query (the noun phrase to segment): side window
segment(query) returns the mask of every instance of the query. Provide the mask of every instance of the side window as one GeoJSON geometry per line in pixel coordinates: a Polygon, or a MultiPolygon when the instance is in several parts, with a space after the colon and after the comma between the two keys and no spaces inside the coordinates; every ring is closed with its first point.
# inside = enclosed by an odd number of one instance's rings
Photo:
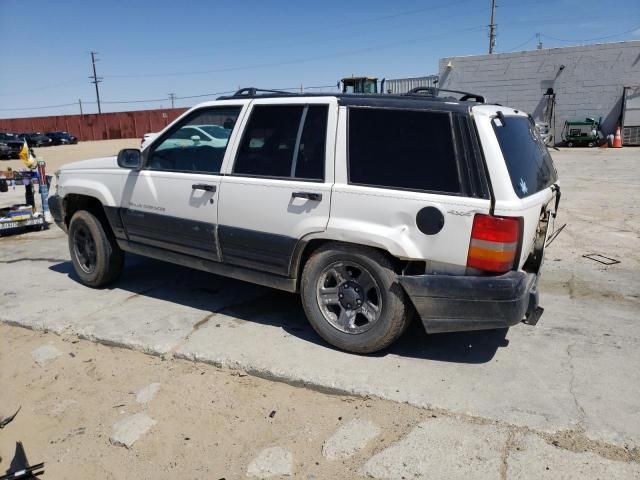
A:
{"type": "Polygon", "coordinates": [[[210,173],[219,173],[226,150],[228,141],[242,107],[221,107],[207,109],[196,112],[171,129],[159,144],[153,146],[148,156],[146,168],[152,170],[210,173]]]}
{"type": "Polygon", "coordinates": [[[451,123],[449,114],[440,112],[358,108],[349,108],[348,148],[349,182],[355,184],[412,190],[451,193],[460,193],[461,189],[452,135],[451,123]]]}
{"type": "Polygon", "coordinates": [[[294,106],[255,106],[247,126],[236,159],[233,170],[234,174],[242,175],[301,179],[322,181],[324,177],[325,151],[328,105],[296,105],[294,106]]]}

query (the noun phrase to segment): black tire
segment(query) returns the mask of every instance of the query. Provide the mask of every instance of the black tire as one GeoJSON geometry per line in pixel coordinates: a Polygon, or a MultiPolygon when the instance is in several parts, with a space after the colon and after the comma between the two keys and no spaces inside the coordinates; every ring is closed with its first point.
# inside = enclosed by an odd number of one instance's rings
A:
{"type": "Polygon", "coordinates": [[[68,243],[71,259],[76,273],[83,284],[93,288],[98,288],[107,285],[117,279],[123,269],[124,261],[124,253],[118,246],[110,231],[106,230],[104,225],[91,213],[85,210],[79,210],[73,216],[69,225],[68,243]]]}
{"type": "MultiPolygon", "coordinates": [[[[335,243],[330,243],[324,245],[314,252],[304,266],[300,291],[304,310],[314,330],[326,341],[337,348],[354,353],[370,353],[384,349],[398,339],[408,326],[411,319],[412,307],[399,283],[391,260],[381,252],[372,248],[335,243]],[[348,311],[350,315],[359,315],[367,321],[361,313],[352,313],[363,310],[347,309],[341,305],[329,305],[340,312],[327,312],[327,305],[321,307],[321,292],[329,289],[346,292],[340,288],[349,288],[350,281],[335,281],[336,285],[325,289],[327,279],[333,282],[329,273],[334,267],[340,268],[347,267],[348,275],[358,275],[353,282],[350,295],[356,295],[357,288],[353,287],[366,271],[368,283],[373,280],[375,285],[370,291],[380,296],[378,303],[379,308],[376,319],[361,326],[356,326],[357,320],[352,320],[353,326],[344,327],[336,325],[343,310],[348,311]],[[365,331],[348,333],[344,330],[361,328],[365,331]]],[[[343,294],[339,302],[345,302],[343,294]]],[[[366,286],[359,291],[367,292],[366,286]]],[[[369,298],[365,298],[365,303],[369,304],[369,298]]],[[[360,304],[363,297],[358,297],[360,304]]]]}

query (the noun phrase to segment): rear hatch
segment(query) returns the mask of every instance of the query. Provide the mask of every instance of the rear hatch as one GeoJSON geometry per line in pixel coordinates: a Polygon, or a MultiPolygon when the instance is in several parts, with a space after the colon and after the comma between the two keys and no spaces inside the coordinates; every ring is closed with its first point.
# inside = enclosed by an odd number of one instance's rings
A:
{"type": "Polygon", "coordinates": [[[559,197],[558,176],[551,157],[533,122],[527,114],[510,108],[494,105],[474,106],[473,111],[491,180],[491,184],[494,195],[494,215],[501,216],[522,218],[522,227],[521,248],[518,267],[522,268],[527,260],[531,261],[530,256],[537,256],[537,263],[531,268],[537,272],[541,262],[549,221],[556,208],[559,197]]]}

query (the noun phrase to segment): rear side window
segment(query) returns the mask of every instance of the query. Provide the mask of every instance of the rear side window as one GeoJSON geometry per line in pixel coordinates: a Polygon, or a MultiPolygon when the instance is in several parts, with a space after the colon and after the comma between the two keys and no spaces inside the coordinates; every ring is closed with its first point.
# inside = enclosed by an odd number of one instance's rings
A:
{"type": "Polygon", "coordinates": [[[349,113],[349,183],[378,187],[449,193],[460,193],[461,189],[452,135],[450,114],[438,112],[361,108],[350,108],[349,113]]]}
{"type": "Polygon", "coordinates": [[[534,126],[529,118],[520,116],[508,116],[494,119],[493,123],[495,132],[502,151],[514,190],[520,199],[545,189],[552,185],[557,179],[557,174],[550,155],[546,147],[535,130],[534,126]]]}
{"type": "Polygon", "coordinates": [[[326,131],[327,127],[328,105],[290,105],[288,106],[255,106],[247,125],[232,173],[239,175],[279,178],[293,178],[305,180],[324,181],[326,131]]]}

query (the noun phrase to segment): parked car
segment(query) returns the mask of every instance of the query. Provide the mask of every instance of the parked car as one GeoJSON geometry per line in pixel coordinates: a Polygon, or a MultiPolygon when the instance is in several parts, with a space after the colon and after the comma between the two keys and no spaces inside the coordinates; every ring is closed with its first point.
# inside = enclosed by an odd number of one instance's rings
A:
{"type": "Polygon", "coordinates": [[[35,132],[33,133],[23,133],[19,134],[19,138],[25,139],[30,147],[41,147],[50,146],[53,144],[52,139],[39,132],[35,132]]]}
{"type": "Polygon", "coordinates": [[[1,141],[0,142],[0,159],[6,158],[10,158],[11,156],[11,148],[5,143],[1,141]]]}
{"type": "Polygon", "coordinates": [[[53,145],[77,144],[78,140],[77,137],[74,136],[65,131],[56,131],[52,132],[48,132],[44,134],[51,139],[53,145]]]}
{"type": "Polygon", "coordinates": [[[143,136],[142,140],[141,138],[141,144],[140,148],[141,150],[144,149],[148,142],[152,139],[158,134],[156,133],[146,133],[143,136]]]}
{"type": "Polygon", "coordinates": [[[18,158],[21,150],[24,144],[24,140],[16,135],[11,133],[0,132],[0,142],[1,142],[7,145],[9,149],[8,158],[18,158]]]}
{"type": "Polygon", "coordinates": [[[428,333],[503,328],[522,322],[535,324],[539,318],[537,281],[542,263],[550,218],[557,213],[560,194],[555,167],[529,116],[506,106],[485,104],[482,97],[470,94],[458,101],[411,92],[405,95],[292,94],[243,89],[234,95],[198,105],[157,134],[143,150],[125,149],[116,156],[67,164],[58,173],[57,190],[48,203],[57,224],[68,233],[70,254],[78,279],[90,287],[102,287],[116,280],[122,272],[126,251],[300,294],[306,316],[319,335],[332,345],[351,352],[373,352],[387,347],[404,332],[416,311],[428,333]],[[224,144],[199,142],[178,147],[186,128],[217,125],[231,131],[224,144]]]}

